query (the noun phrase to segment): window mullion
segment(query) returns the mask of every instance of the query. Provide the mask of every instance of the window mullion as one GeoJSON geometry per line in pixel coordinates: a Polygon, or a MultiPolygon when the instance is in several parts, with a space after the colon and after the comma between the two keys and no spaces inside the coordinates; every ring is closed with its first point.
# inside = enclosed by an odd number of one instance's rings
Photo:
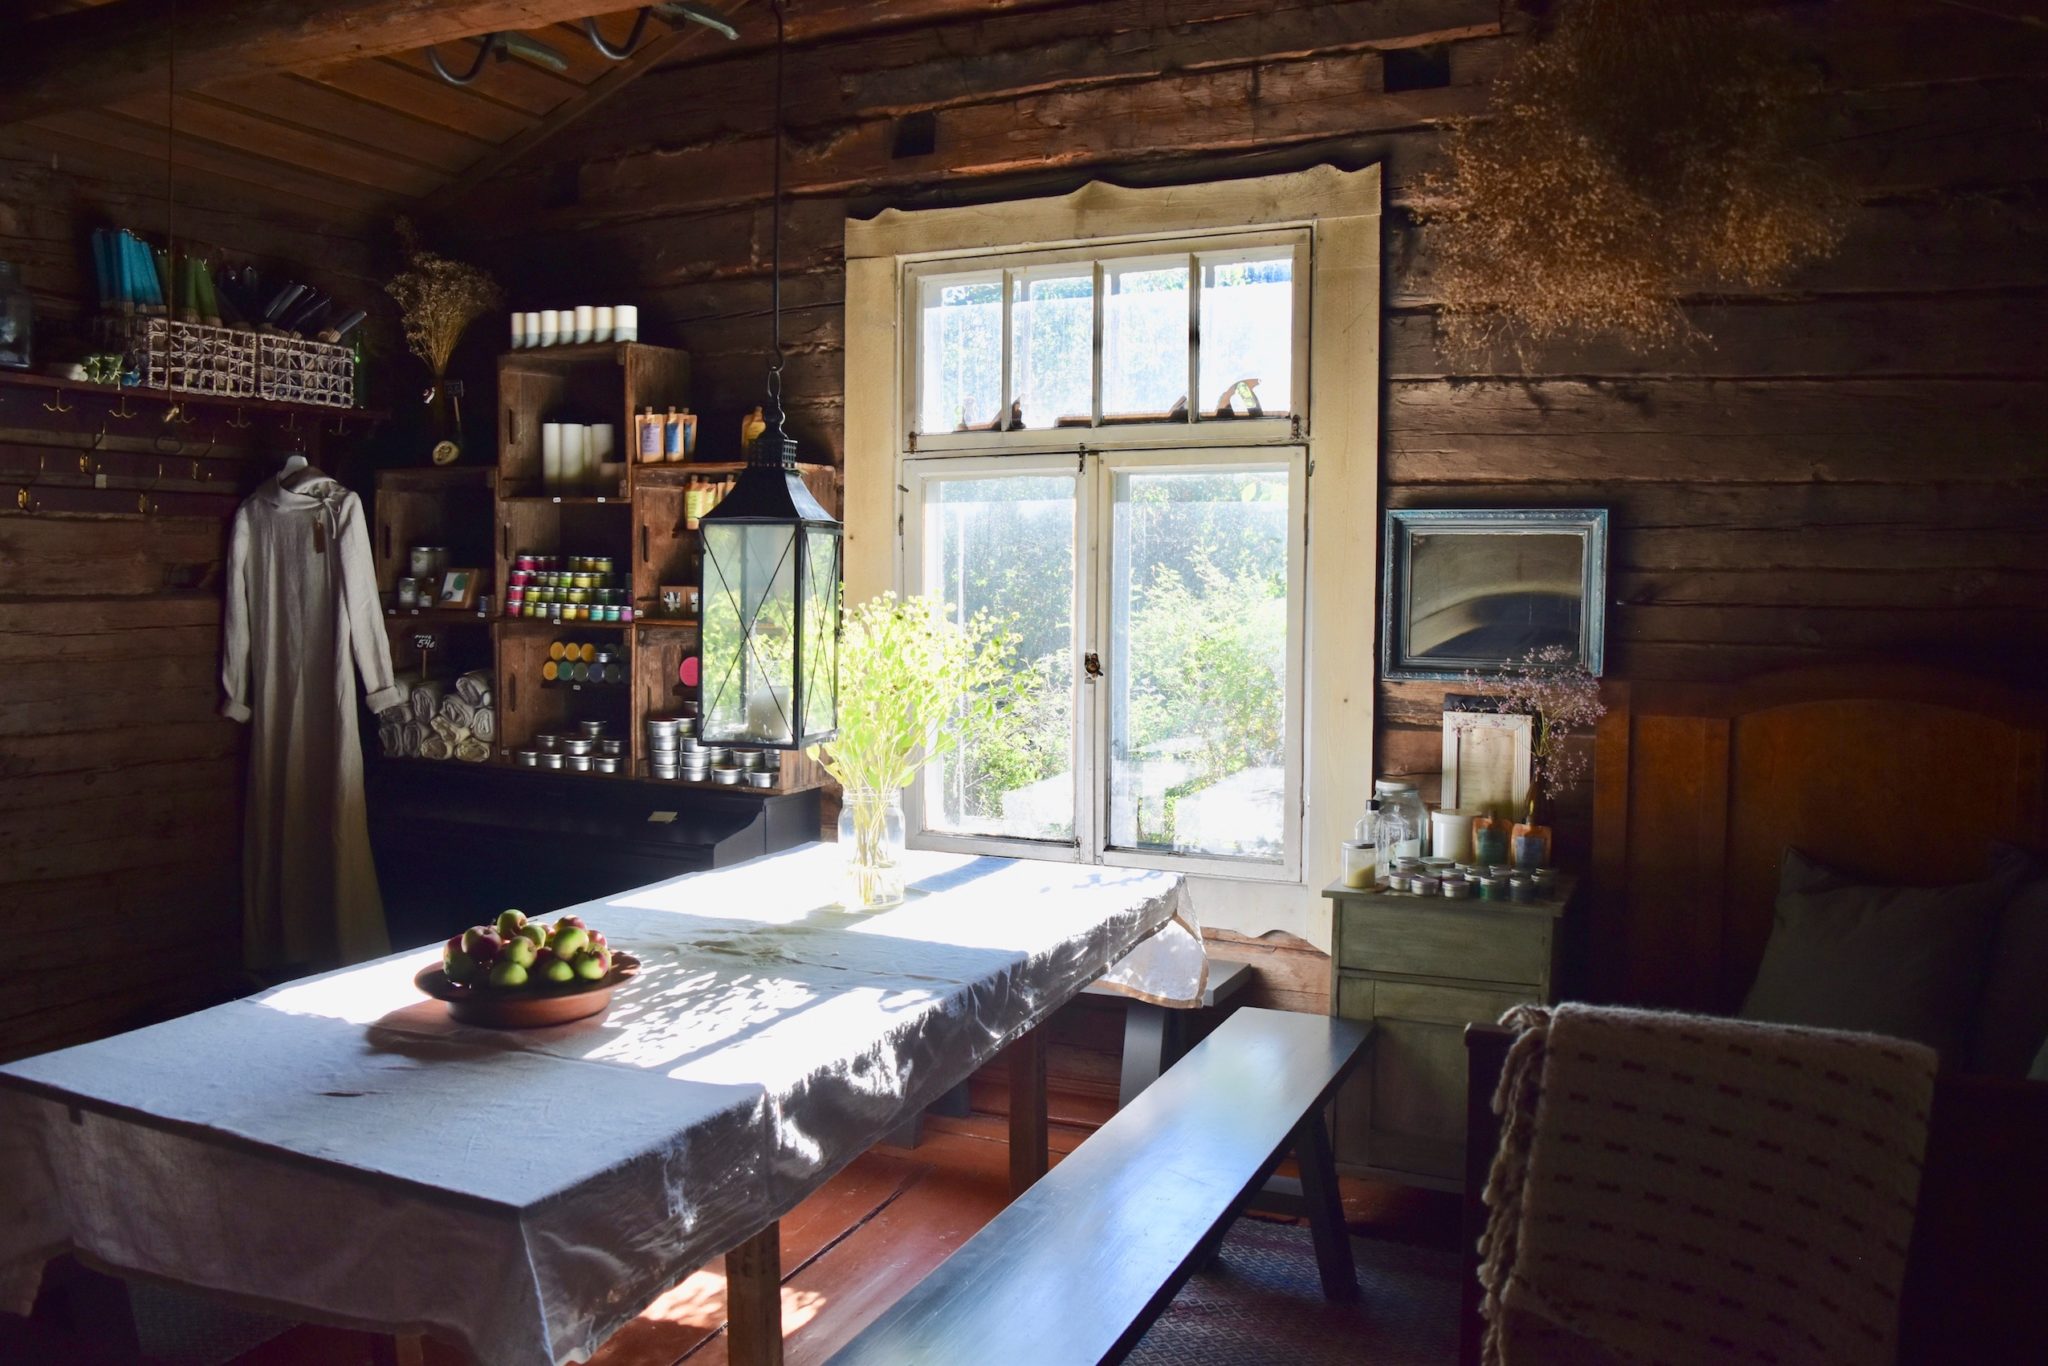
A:
{"type": "Polygon", "coordinates": [[[1010,430],[1010,416],[1013,410],[1014,394],[1012,338],[1013,334],[1012,294],[1015,271],[1004,270],[999,275],[1000,303],[1000,350],[1001,361],[1000,394],[994,431],[1001,432],[1010,430]]]}
{"type": "Polygon", "coordinates": [[[1100,428],[1103,422],[1104,400],[1104,363],[1105,341],[1104,333],[1106,313],[1104,294],[1106,276],[1102,261],[1098,259],[1092,263],[1093,286],[1092,291],[1093,317],[1091,331],[1091,428],[1100,428]]]}
{"type": "Polygon", "coordinates": [[[1201,264],[1199,256],[1191,253],[1187,259],[1189,286],[1188,290],[1187,403],[1188,422],[1192,424],[1200,421],[1201,405],[1197,391],[1199,381],[1201,336],[1200,331],[1201,264]]]}

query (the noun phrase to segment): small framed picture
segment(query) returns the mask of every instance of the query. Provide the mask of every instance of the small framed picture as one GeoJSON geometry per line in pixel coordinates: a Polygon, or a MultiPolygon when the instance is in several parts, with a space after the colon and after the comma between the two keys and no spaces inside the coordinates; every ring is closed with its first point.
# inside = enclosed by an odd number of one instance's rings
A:
{"type": "Polygon", "coordinates": [[[662,585],[659,590],[659,615],[665,618],[684,619],[695,619],[699,611],[700,589],[694,585],[662,585]]]}
{"type": "Polygon", "coordinates": [[[482,570],[468,568],[450,568],[445,573],[437,600],[437,606],[466,610],[475,606],[482,575],[482,570]]]}

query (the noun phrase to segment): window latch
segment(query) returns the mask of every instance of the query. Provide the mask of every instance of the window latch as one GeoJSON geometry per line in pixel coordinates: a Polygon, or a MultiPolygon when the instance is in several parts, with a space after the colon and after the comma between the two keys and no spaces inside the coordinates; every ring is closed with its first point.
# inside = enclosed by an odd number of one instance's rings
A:
{"type": "Polygon", "coordinates": [[[1089,651],[1084,658],[1084,673],[1090,680],[1101,677],[1103,672],[1098,653],[1089,651]]]}

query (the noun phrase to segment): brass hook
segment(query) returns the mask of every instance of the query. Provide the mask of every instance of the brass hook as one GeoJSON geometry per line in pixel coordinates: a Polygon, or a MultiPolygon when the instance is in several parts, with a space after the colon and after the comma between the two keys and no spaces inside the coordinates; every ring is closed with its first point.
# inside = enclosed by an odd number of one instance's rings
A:
{"type": "MultiPolygon", "coordinates": [[[[129,409],[126,400],[127,396],[124,389],[117,397],[118,407],[109,407],[109,417],[123,420],[132,420],[139,415],[129,409]]],[[[104,435],[104,426],[101,433],[104,435]]]]}
{"type": "Polygon", "coordinates": [[[235,418],[227,422],[228,426],[237,430],[246,430],[256,425],[247,419],[242,408],[238,405],[235,409],[235,418]]]}
{"type": "Polygon", "coordinates": [[[334,426],[327,430],[332,434],[338,436],[347,436],[347,423],[346,414],[338,417],[334,426]]]}
{"type": "Polygon", "coordinates": [[[46,411],[54,413],[66,413],[73,410],[74,405],[68,405],[64,403],[64,390],[60,386],[56,391],[54,401],[47,401],[42,405],[46,411]]]}

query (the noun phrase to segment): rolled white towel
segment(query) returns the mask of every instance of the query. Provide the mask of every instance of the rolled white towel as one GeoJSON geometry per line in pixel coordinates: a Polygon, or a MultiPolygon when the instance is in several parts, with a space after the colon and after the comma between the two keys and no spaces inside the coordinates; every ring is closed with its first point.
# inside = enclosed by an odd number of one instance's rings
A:
{"type": "Polygon", "coordinates": [[[455,680],[455,692],[467,703],[473,706],[478,704],[479,700],[490,693],[493,685],[491,670],[476,670],[462,675],[455,680]]]}
{"type": "Polygon", "coordinates": [[[490,745],[474,736],[464,739],[454,746],[454,755],[456,759],[471,763],[484,763],[490,756],[490,745]]]}
{"type": "Polygon", "coordinates": [[[420,757],[435,760],[447,760],[453,756],[453,746],[450,741],[437,734],[427,736],[421,745],[420,757]]]}
{"type": "Polygon", "coordinates": [[[444,715],[436,715],[430,723],[433,734],[439,737],[451,746],[470,737],[471,733],[468,728],[457,724],[444,715]]]}
{"type": "Polygon", "coordinates": [[[475,709],[472,720],[471,729],[474,736],[487,744],[495,743],[495,709],[486,705],[475,709]]]}
{"type": "Polygon", "coordinates": [[[438,680],[424,680],[412,687],[409,699],[415,719],[424,724],[430,721],[438,709],[446,690],[445,684],[438,680]]]}
{"type": "Polygon", "coordinates": [[[404,752],[404,722],[394,719],[380,720],[378,731],[381,752],[387,756],[401,756],[404,752]]]}
{"type": "Polygon", "coordinates": [[[408,757],[420,758],[424,742],[431,734],[426,725],[416,720],[406,722],[403,728],[403,753],[408,757]]]}
{"type": "Polygon", "coordinates": [[[450,694],[442,700],[439,714],[465,730],[473,729],[474,709],[458,695],[450,694]]]}

